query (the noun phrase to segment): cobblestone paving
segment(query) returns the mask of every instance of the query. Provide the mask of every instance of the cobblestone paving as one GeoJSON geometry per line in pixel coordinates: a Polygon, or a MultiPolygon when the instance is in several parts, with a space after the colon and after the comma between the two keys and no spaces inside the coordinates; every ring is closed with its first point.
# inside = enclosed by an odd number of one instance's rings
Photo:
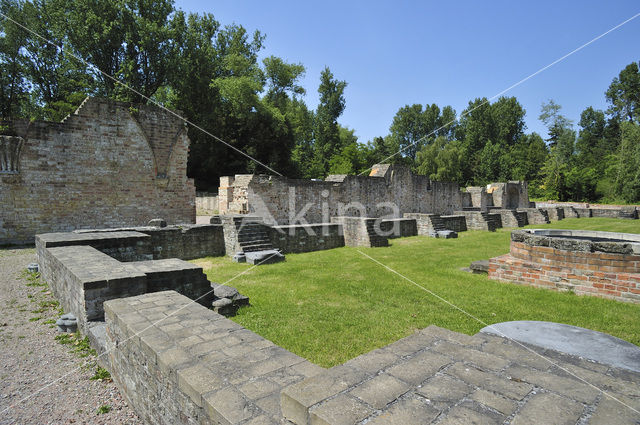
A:
{"type": "Polygon", "coordinates": [[[507,339],[480,333],[473,337],[431,326],[408,337],[382,348],[363,355],[285,389],[281,394],[282,411],[286,418],[297,424],[419,424],[426,423],[449,424],[477,423],[516,424],[640,424],[640,374],[547,350],[531,351],[507,339]]]}

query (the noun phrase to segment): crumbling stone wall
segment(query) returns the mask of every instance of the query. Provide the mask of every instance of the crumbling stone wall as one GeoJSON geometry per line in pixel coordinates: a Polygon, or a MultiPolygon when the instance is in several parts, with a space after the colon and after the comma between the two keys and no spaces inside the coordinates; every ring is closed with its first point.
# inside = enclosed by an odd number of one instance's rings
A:
{"type": "Polygon", "coordinates": [[[264,175],[237,175],[233,177],[222,177],[219,192],[219,214],[249,214],[263,217],[266,224],[297,224],[301,220],[311,223],[329,222],[332,217],[346,216],[379,217],[401,217],[404,212],[444,214],[449,214],[462,208],[462,194],[457,183],[439,182],[431,181],[428,177],[415,175],[407,167],[383,165],[375,166],[370,176],[349,176],[343,175],[329,176],[325,181],[303,180],[264,175]],[[398,206],[398,212],[391,209],[390,204],[398,206]],[[356,205],[362,205],[362,210],[356,205]]]}
{"type": "Polygon", "coordinates": [[[170,223],[195,223],[195,187],[192,180],[187,178],[186,170],[189,141],[182,120],[153,106],[140,106],[133,108],[128,104],[101,99],[87,98],[76,112],[60,123],[15,121],[8,124],[12,136],[0,136],[2,156],[7,153],[0,172],[0,244],[32,243],[35,233],[66,231],[81,228],[99,228],[144,225],[152,218],[161,217],[170,223]]]}

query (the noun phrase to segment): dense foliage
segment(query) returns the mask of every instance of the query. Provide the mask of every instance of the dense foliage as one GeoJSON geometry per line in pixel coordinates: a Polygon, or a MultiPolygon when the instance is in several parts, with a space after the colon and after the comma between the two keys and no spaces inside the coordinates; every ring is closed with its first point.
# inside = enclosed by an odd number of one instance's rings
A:
{"type": "Polygon", "coordinates": [[[212,138],[207,131],[279,172],[292,177],[322,178],[329,174],[363,174],[376,162],[401,162],[413,167],[414,171],[437,180],[455,181],[462,185],[480,185],[499,180],[529,180],[531,196],[562,200],[638,202],[640,193],[640,74],[637,63],[631,63],[613,80],[605,95],[610,107],[606,112],[587,107],[582,113],[577,126],[561,114],[561,107],[551,100],[543,105],[539,118],[548,128],[547,140],[535,133],[525,134],[525,111],[515,97],[502,97],[490,103],[485,97],[470,101],[468,107],[458,115],[451,106],[413,104],[401,107],[393,118],[388,135],[360,144],[353,131],[337,123],[346,106],[344,93],[347,83],[336,78],[328,67],[321,72],[318,91],[320,101],[316,110],[310,110],[301,97],[306,93],[299,83],[305,72],[304,66],[273,56],[258,60],[266,36],[257,31],[250,35],[240,24],[223,25],[210,14],[194,14],[176,10],[171,0],[0,0],[0,11],[11,19],[0,19],[0,120],[19,118],[59,120],[74,110],[87,95],[107,97],[128,102],[157,102],[182,112],[186,118],[206,131],[189,126],[192,143],[187,172],[200,190],[216,190],[219,175],[267,171],[260,165],[212,138]]]}

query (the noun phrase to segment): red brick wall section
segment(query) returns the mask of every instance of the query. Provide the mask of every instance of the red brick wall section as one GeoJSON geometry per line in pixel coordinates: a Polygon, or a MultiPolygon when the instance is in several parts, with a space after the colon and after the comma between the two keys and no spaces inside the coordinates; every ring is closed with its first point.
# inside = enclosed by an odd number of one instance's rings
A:
{"type": "Polygon", "coordinates": [[[581,295],[591,295],[628,302],[640,303],[640,256],[591,252],[562,251],[548,247],[532,246],[512,241],[510,254],[490,259],[489,266],[489,278],[508,282],[563,291],[571,291],[581,295]]]}
{"type": "Polygon", "coordinates": [[[108,228],[146,224],[150,219],[159,217],[171,224],[195,223],[195,187],[192,180],[187,178],[186,170],[189,141],[182,123],[170,116],[157,129],[150,124],[161,122],[163,111],[149,112],[149,107],[143,107],[142,112],[126,104],[100,99],[88,99],[76,112],[61,123],[42,122],[16,123],[14,129],[24,140],[18,174],[0,176],[0,244],[33,241],[33,236],[38,233],[64,231],[82,228],[108,228]]]}

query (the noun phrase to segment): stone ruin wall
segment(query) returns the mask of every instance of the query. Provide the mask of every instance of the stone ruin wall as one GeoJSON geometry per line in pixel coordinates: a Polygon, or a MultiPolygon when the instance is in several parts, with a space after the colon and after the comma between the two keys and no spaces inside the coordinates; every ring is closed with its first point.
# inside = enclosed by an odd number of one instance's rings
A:
{"type": "Polygon", "coordinates": [[[152,218],[161,217],[171,224],[195,223],[195,187],[192,179],[187,178],[186,171],[189,142],[184,125],[180,119],[158,108],[147,106],[131,107],[127,104],[101,99],[87,98],[76,112],[60,123],[16,121],[8,124],[16,137],[0,136],[0,206],[0,244],[33,243],[34,234],[85,228],[106,228],[146,224],[152,218]]]}
{"type": "Polygon", "coordinates": [[[526,181],[510,181],[506,183],[492,183],[484,187],[467,187],[463,195],[462,207],[467,208],[474,208],[486,211],[491,208],[502,209],[515,209],[530,208],[530,203],[528,193],[528,185],[526,181]]]}
{"type": "Polygon", "coordinates": [[[399,207],[399,218],[406,212],[450,214],[462,207],[462,193],[456,183],[430,181],[428,177],[415,175],[406,168],[380,165],[385,168],[381,171],[374,168],[371,176],[330,176],[324,181],[305,180],[263,175],[237,175],[233,177],[222,177],[219,192],[219,208],[220,214],[246,213],[264,217],[267,224],[291,225],[290,218],[304,211],[303,218],[309,223],[320,223],[329,221],[330,217],[345,216],[362,216],[375,218],[392,215],[393,209],[379,205],[383,203],[391,203],[399,207]],[[347,207],[351,203],[360,203],[366,208],[362,213],[355,208],[347,207]],[[290,201],[295,198],[295,208],[291,210],[290,201]],[[341,204],[345,208],[340,211],[341,204]]]}

